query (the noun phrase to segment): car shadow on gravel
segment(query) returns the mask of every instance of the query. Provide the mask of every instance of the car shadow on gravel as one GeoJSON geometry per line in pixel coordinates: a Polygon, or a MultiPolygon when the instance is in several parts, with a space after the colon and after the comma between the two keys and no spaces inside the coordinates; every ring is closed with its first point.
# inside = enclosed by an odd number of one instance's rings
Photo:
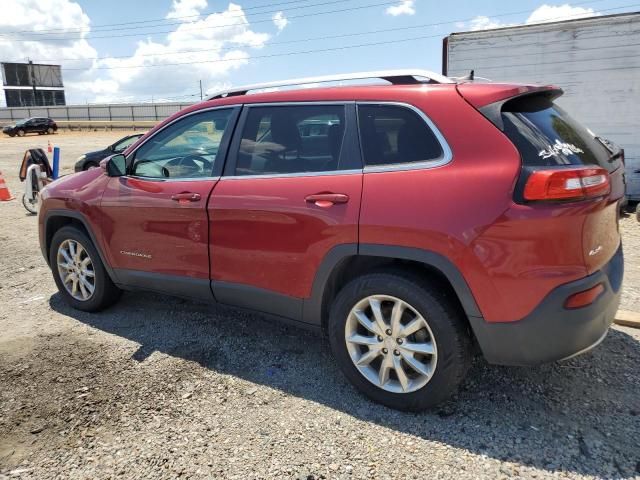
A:
{"type": "Polygon", "coordinates": [[[612,330],[601,346],[589,353],[565,362],[532,368],[513,368],[489,366],[481,358],[475,361],[460,392],[450,401],[433,411],[417,414],[397,412],[369,401],[348,384],[333,361],[326,341],[317,334],[281,324],[258,314],[144,293],[126,293],[119,304],[105,312],[89,314],[68,308],[58,293],[51,297],[50,305],[56,311],[94,328],[125,338],[140,345],[131,358],[142,363],[155,351],[197,363],[206,369],[234,376],[321,404],[359,419],[423,439],[446,444],[475,454],[506,461],[504,475],[518,474],[507,470],[515,466],[529,466],[552,472],[571,472],[598,477],[632,478],[640,472],[640,373],[640,342],[619,330],[612,330]]]}

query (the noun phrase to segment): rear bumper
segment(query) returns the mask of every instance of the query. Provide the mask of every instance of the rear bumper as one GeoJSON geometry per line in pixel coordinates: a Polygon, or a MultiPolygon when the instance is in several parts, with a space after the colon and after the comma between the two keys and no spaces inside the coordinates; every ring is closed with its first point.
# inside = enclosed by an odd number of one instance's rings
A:
{"type": "Polygon", "coordinates": [[[489,323],[480,318],[470,318],[473,330],[484,356],[489,363],[505,365],[534,365],[568,358],[584,352],[594,347],[603,340],[612,322],[619,305],[624,267],[622,245],[615,254],[602,269],[584,278],[560,286],[549,293],[533,312],[523,319],[513,322],[489,323]],[[606,290],[593,303],[585,307],[574,309],[564,309],[564,304],[568,296],[588,289],[597,285],[601,282],[606,290]]]}

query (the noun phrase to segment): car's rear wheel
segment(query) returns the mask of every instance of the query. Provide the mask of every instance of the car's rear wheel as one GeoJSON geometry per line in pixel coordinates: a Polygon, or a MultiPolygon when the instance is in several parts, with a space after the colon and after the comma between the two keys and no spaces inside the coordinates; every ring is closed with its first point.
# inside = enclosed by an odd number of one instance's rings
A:
{"type": "Polygon", "coordinates": [[[375,401],[400,410],[418,411],[434,406],[454,393],[467,371],[471,356],[470,340],[462,315],[453,303],[436,288],[418,277],[400,272],[367,274],[352,281],[341,290],[333,304],[328,324],[330,343],[337,362],[349,380],[362,392],[375,401]]]}
{"type": "Polygon", "coordinates": [[[68,226],[62,228],[55,233],[52,241],[49,259],[55,281],[58,289],[67,303],[77,309],[91,312],[101,310],[115,303],[121,295],[121,290],[113,284],[106,270],[94,245],[84,232],[75,227],[68,226]]]}
{"type": "Polygon", "coordinates": [[[25,136],[25,131],[23,129],[19,129],[17,132],[17,134],[20,138],[21,137],[25,136]]]}

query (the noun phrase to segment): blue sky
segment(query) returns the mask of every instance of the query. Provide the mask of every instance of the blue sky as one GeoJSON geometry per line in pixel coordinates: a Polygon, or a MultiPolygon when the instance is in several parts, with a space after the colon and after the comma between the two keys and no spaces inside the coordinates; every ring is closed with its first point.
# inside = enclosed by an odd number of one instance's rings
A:
{"type": "Polygon", "coordinates": [[[209,91],[225,86],[295,77],[364,70],[416,67],[440,71],[442,38],[451,32],[571,18],[589,15],[618,13],[640,9],[640,0],[609,0],[566,2],[515,1],[498,0],[478,2],[463,1],[405,0],[241,0],[230,2],[207,0],[156,0],[149,2],[122,0],[1,0],[5,14],[0,19],[0,61],[13,61],[31,58],[36,61],[62,63],[68,103],[164,99],[196,99],[199,79],[209,91]],[[384,44],[333,51],[279,56],[284,53],[326,49],[370,43],[384,44]],[[325,14],[321,12],[346,9],[354,10],[325,14]],[[123,25],[124,22],[148,22],[123,25]]]}

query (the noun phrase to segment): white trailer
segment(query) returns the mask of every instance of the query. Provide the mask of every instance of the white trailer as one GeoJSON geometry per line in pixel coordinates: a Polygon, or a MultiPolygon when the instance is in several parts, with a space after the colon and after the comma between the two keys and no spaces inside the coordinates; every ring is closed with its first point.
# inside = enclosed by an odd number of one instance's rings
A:
{"type": "Polygon", "coordinates": [[[597,135],[610,140],[625,149],[627,195],[630,200],[640,200],[640,12],[556,22],[508,27],[488,30],[454,33],[445,38],[443,44],[443,74],[450,76],[465,76],[473,69],[476,77],[483,77],[496,81],[549,84],[561,87],[565,93],[556,102],[597,135]]]}

